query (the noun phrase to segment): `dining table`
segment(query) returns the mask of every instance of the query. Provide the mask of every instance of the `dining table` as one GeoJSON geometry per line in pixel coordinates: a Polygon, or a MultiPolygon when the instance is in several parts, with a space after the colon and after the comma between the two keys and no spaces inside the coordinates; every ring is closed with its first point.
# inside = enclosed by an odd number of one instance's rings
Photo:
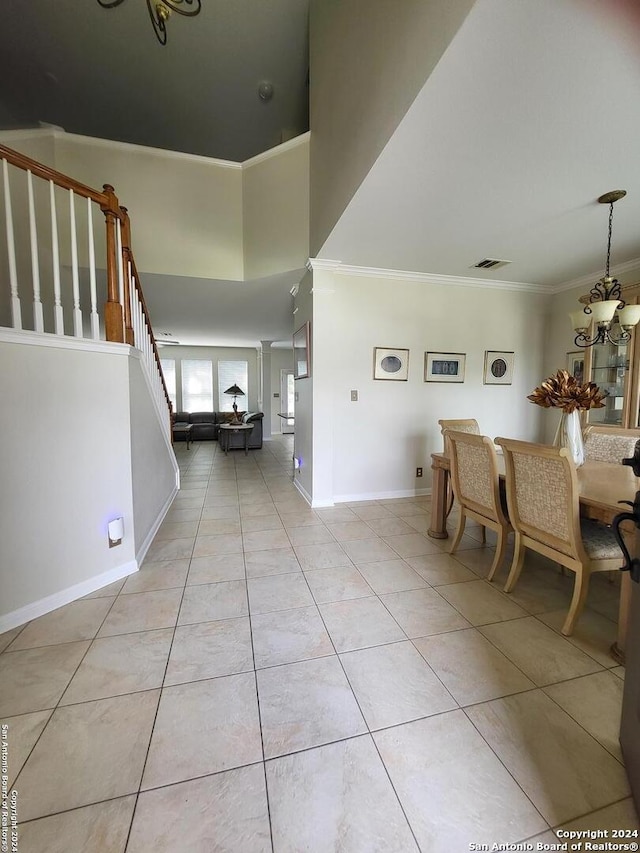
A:
{"type": "MultiPolygon", "coordinates": [[[[580,515],[610,525],[615,516],[626,509],[622,501],[633,501],[640,486],[640,479],[635,476],[632,468],[619,464],[591,461],[587,461],[576,470],[579,490],[580,515]]],[[[446,521],[448,513],[450,460],[445,452],[431,453],[433,478],[430,523],[427,534],[434,539],[446,539],[448,535],[446,521]]],[[[621,584],[617,639],[611,648],[612,655],[618,662],[623,663],[626,640],[631,592],[629,572],[623,572],[621,584]]],[[[497,452],[498,469],[500,476],[504,479],[504,456],[497,452]]],[[[640,538],[636,535],[636,553],[640,548],[640,538]]]]}

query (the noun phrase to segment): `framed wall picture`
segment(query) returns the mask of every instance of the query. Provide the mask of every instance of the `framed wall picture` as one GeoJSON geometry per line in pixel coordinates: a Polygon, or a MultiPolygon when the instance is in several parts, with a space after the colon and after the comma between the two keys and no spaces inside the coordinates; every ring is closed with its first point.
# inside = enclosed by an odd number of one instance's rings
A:
{"type": "Polygon", "coordinates": [[[585,380],[584,370],[585,356],[584,351],[573,351],[567,353],[567,369],[570,375],[573,375],[582,384],[585,380]]]}
{"type": "Polygon", "coordinates": [[[484,371],[483,380],[484,384],[504,385],[508,385],[512,384],[512,380],[514,363],[514,353],[501,351],[485,351],[484,371]]]}
{"type": "Polygon", "coordinates": [[[310,324],[308,320],[293,334],[294,379],[306,378],[310,376],[310,324]]]}
{"type": "Polygon", "coordinates": [[[388,348],[376,347],[374,350],[374,373],[373,378],[377,380],[384,380],[407,381],[408,377],[409,349],[388,348]]]}
{"type": "Polygon", "coordinates": [[[464,382],[466,354],[458,353],[443,353],[425,352],[424,377],[424,382],[447,382],[460,383],[464,382]]]}

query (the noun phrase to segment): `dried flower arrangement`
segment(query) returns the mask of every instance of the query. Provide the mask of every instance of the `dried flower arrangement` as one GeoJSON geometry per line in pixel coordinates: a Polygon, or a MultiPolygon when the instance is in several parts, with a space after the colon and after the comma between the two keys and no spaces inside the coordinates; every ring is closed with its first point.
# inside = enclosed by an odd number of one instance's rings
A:
{"type": "Polygon", "coordinates": [[[558,408],[567,414],[577,411],[584,411],[594,408],[601,408],[605,405],[603,401],[605,395],[594,382],[582,383],[565,370],[558,370],[556,374],[545,380],[527,399],[539,406],[546,408],[558,408]]]}

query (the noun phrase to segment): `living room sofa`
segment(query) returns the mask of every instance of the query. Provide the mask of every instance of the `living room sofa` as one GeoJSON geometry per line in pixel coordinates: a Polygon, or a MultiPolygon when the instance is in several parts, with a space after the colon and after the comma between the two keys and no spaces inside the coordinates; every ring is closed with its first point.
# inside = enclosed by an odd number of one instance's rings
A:
{"type": "MultiPolygon", "coordinates": [[[[192,424],[189,441],[218,440],[219,427],[220,423],[229,423],[234,417],[233,413],[203,412],[178,412],[173,415],[173,426],[192,424]]],[[[248,440],[248,448],[253,449],[261,449],[263,442],[263,422],[264,412],[246,412],[238,415],[242,423],[250,423],[254,425],[248,440]]],[[[238,448],[244,448],[244,436],[239,432],[232,432],[229,438],[229,449],[238,448]]],[[[174,432],[173,441],[186,441],[185,432],[174,432]]]]}

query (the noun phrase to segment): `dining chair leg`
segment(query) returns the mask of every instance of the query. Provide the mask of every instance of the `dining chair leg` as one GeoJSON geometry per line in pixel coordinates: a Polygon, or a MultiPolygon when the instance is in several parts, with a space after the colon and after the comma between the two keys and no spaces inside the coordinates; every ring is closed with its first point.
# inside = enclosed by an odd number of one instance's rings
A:
{"type": "Polygon", "coordinates": [[[511,592],[515,586],[519,578],[524,562],[526,550],[522,543],[522,538],[520,534],[516,532],[514,544],[514,554],[508,578],[504,588],[505,593],[511,592]]]}
{"type": "Polygon", "coordinates": [[[460,542],[464,532],[466,523],[466,516],[463,508],[461,507],[457,529],[454,537],[448,552],[449,554],[453,554],[458,546],[460,542]]]}
{"type": "Polygon", "coordinates": [[[450,480],[449,479],[447,489],[448,489],[447,502],[447,506],[445,514],[445,520],[449,516],[453,507],[454,501],[454,495],[450,480]]]}
{"type": "Polygon", "coordinates": [[[490,583],[501,564],[505,553],[507,541],[507,533],[502,526],[497,533],[497,538],[496,551],[494,559],[488,575],[487,579],[490,583]]]}
{"type": "Polygon", "coordinates": [[[569,610],[561,631],[564,636],[571,636],[574,630],[575,624],[584,606],[588,593],[590,578],[590,570],[583,567],[575,573],[575,578],[573,594],[569,610]]]}
{"type": "Polygon", "coordinates": [[[484,546],[486,543],[486,527],[483,526],[481,529],[481,542],[484,546]]]}

